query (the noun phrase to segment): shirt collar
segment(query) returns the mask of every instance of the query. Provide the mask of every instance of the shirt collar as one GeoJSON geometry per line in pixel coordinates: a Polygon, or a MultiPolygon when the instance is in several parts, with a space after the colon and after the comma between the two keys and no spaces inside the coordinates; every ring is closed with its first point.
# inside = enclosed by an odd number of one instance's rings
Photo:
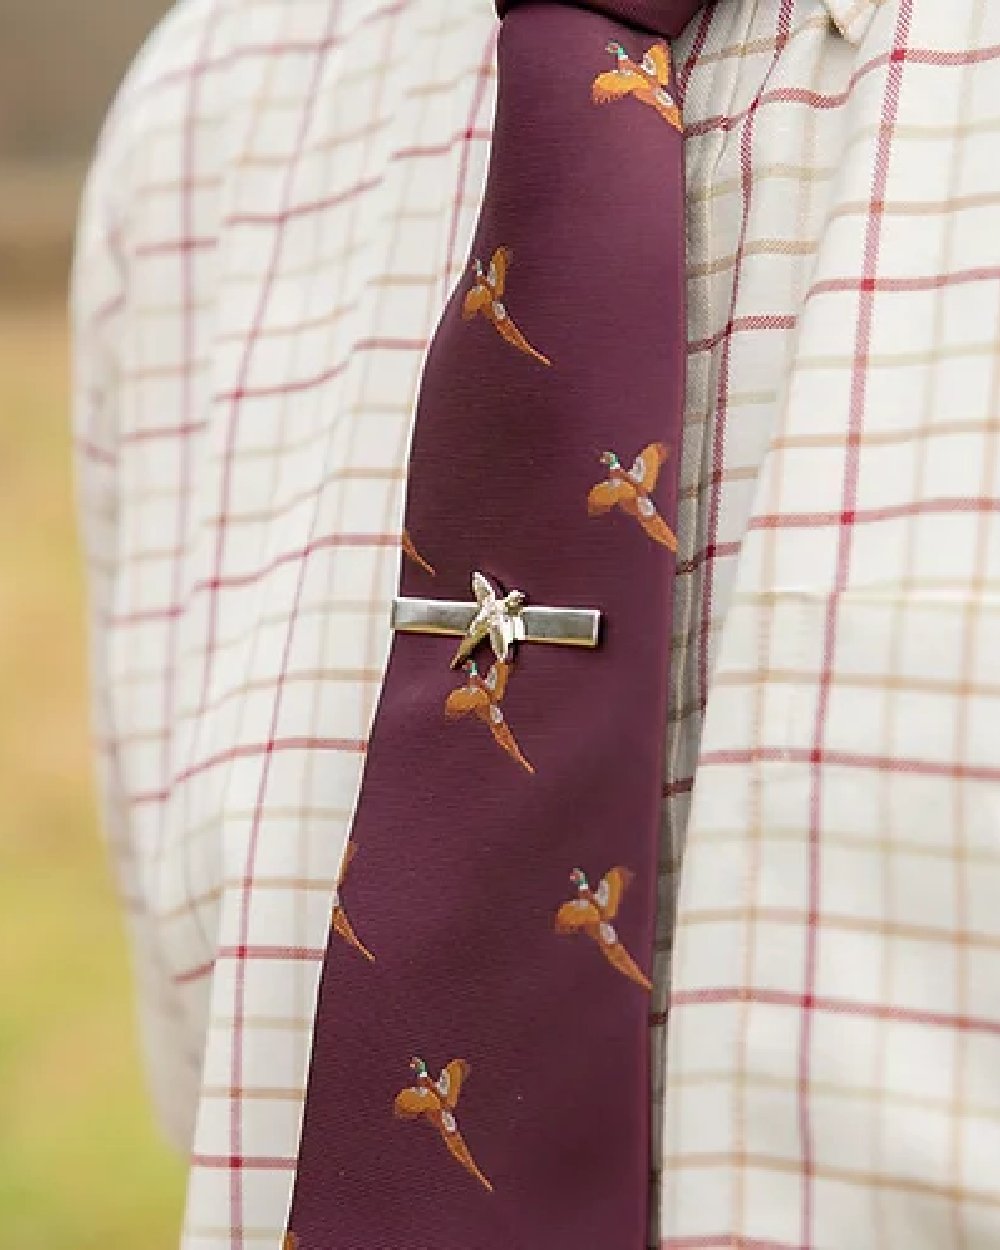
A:
{"type": "Polygon", "coordinates": [[[884,0],[824,0],[836,28],[847,41],[854,45],[859,44],[865,35],[875,15],[884,0]]]}

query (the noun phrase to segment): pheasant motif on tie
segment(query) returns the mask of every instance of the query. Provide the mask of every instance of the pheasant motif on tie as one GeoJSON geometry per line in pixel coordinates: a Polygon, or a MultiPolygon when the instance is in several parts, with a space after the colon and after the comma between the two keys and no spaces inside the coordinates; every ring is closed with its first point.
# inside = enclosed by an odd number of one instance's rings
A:
{"type": "Polygon", "coordinates": [[[670,0],[501,1],[496,116],[487,185],[473,240],[427,352],[417,400],[408,474],[395,634],[349,838],[359,849],[343,881],[319,989],[308,1087],[288,1233],[299,1250],[643,1250],[657,1239],[650,1203],[650,1011],[676,539],[677,477],[685,383],[683,138],[668,45],[699,6],[670,0]],[[601,620],[600,632],[576,633],[578,618],[601,620]],[[604,873],[592,886],[583,865],[604,873]]]}
{"type": "Polygon", "coordinates": [[[525,757],[504,717],[500,706],[505,694],[511,666],[499,661],[491,665],[486,677],[481,676],[476,661],[470,660],[464,665],[467,676],[465,684],[451,693],[445,702],[445,715],[453,720],[472,715],[489,728],[495,742],[529,773],[534,773],[534,768],[525,757]]]}
{"type": "Polygon", "coordinates": [[[404,529],[401,535],[401,549],[404,556],[432,577],[436,576],[436,570],[417,549],[409,533],[404,529]]]}
{"type": "Polygon", "coordinates": [[[594,82],[592,91],[594,102],[600,104],[631,97],[652,108],[669,124],[680,131],[682,125],[679,108],[668,88],[671,77],[671,60],[668,47],[661,43],[650,46],[639,63],[634,62],[622,45],[612,40],[607,46],[607,51],[615,56],[617,63],[615,69],[598,75],[594,82]]]}
{"type": "Polygon", "coordinates": [[[663,443],[655,443],[648,446],[637,456],[629,469],[625,470],[614,451],[605,451],[599,459],[609,472],[608,480],[595,486],[588,495],[587,505],[589,516],[599,516],[617,507],[626,514],[635,518],[647,535],[672,551],[677,550],[677,540],[673,531],[660,515],[650,496],[656,486],[661,468],[670,451],[663,443]]]}
{"type": "Polygon", "coordinates": [[[556,931],[563,934],[583,933],[595,942],[609,963],[619,972],[647,990],[651,989],[651,983],[619,940],[613,921],[617,915],[623,894],[632,880],[632,872],[622,867],[612,869],[602,878],[596,891],[592,890],[585,874],[581,869],[574,869],[570,878],[577,891],[576,898],[563,904],[558,910],[555,923],[556,931]]]}
{"type": "Polygon", "coordinates": [[[469,1064],[461,1059],[456,1059],[447,1064],[436,1081],[431,1079],[427,1066],[420,1057],[411,1060],[411,1068],[417,1083],[401,1091],[395,1099],[395,1115],[403,1119],[423,1119],[437,1132],[448,1151],[487,1191],[492,1192],[493,1186],[477,1165],[459,1129],[455,1113],[462,1087],[469,1074],[469,1064]]]}
{"type": "Polygon", "coordinates": [[[522,352],[532,357],[545,366],[551,366],[551,361],[532,346],[512,320],[503,301],[506,285],[506,276],[513,259],[513,253],[509,248],[499,247],[493,254],[488,269],[484,269],[482,262],[477,258],[473,261],[474,285],[465,298],[462,309],[463,318],[468,320],[480,315],[490,322],[503,339],[522,352]]]}
{"type": "MultiPolygon", "coordinates": [[[[342,905],[338,902],[334,908],[332,916],[332,928],[347,944],[355,949],[366,959],[370,962],[375,962],[375,956],[364,944],[357,935],[342,905]]],[[[356,843],[351,843],[346,847],[340,879],[338,883],[338,893],[342,889],[347,870],[356,852],[356,843]]]]}

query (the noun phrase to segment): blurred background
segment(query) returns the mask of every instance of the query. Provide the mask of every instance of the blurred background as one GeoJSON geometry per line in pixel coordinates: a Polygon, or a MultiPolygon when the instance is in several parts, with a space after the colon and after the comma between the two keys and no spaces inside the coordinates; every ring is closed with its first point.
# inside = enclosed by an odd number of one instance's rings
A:
{"type": "Polygon", "coordinates": [[[0,0],[0,1250],[176,1250],[183,1192],[183,1167],[160,1140],[151,1118],[138,1059],[125,942],[94,813],[89,754],[82,626],[83,594],[73,521],[68,432],[65,284],[79,184],[106,106],[128,62],[150,27],[168,6],[165,0],[0,0]]]}

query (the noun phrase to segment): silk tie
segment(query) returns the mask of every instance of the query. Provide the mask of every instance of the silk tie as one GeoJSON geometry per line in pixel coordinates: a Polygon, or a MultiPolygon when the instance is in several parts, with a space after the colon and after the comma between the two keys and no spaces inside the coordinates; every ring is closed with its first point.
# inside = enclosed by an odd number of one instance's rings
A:
{"type": "Polygon", "coordinates": [[[473,601],[483,628],[469,639],[464,669],[452,670],[455,643],[429,633],[396,633],[377,710],[320,984],[309,1080],[285,1250],[643,1250],[649,1222],[650,1134],[649,974],[652,961],[670,642],[677,480],[685,362],[683,142],[667,44],[700,6],[697,0],[602,0],[576,4],[500,2],[497,111],[487,184],[468,269],[443,313],[425,361],[410,455],[401,593],[409,601],[473,601]],[[595,608],[602,616],[597,649],[518,642],[521,597],[531,604],[595,608]]]}

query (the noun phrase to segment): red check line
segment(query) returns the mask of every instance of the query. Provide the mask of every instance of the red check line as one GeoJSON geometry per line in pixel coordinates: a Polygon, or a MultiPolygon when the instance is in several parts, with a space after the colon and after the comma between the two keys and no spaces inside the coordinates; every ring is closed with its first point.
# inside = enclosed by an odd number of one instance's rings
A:
{"type": "Polygon", "coordinates": [[[992,45],[986,48],[948,53],[932,49],[894,48],[891,53],[883,53],[867,62],[852,75],[845,90],[837,93],[824,93],[803,89],[784,88],[762,93],[752,105],[738,113],[708,117],[685,130],[688,136],[702,135],[715,130],[730,131],[742,126],[750,111],[756,104],[791,103],[804,104],[815,109],[827,110],[841,107],[851,98],[858,83],[871,74],[880,72],[891,64],[909,63],[934,66],[940,68],[963,68],[970,65],[1000,59],[1000,45],[992,45]]]}
{"type": "Polygon", "coordinates": [[[116,456],[103,447],[86,438],[76,437],[73,441],[74,448],[88,460],[108,466],[113,466],[116,462],[116,456]]]}
{"type": "MultiPolygon", "coordinates": [[[[346,370],[348,362],[344,361],[313,375],[290,382],[286,382],[265,386],[251,387],[242,384],[232,390],[221,392],[216,398],[221,401],[238,404],[247,399],[271,398],[304,392],[324,384],[340,375],[346,370]]],[[[426,339],[398,339],[383,337],[367,337],[352,344],[352,357],[364,352],[378,350],[401,351],[423,351],[426,346],[426,339]]]]}
{"type": "MultiPolygon", "coordinates": [[[[100,325],[124,309],[125,303],[124,293],[119,292],[109,299],[94,312],[91,320],[96,325],[100,325]]],[[[112,250],[112,242],[117,245],[117,231],[113,235],[109,235],[109,250],[112,250]]]]}
{"type": "MultiPolygon", "coordinates": [[[[192,431],[180,436],[177,501],[169,577],[170,597],[175,603],[183,592],[183,552],[189,519],[193,430],[208,423],[191,420],[194,393],[193,382],[197,347],[195,335],[195,253],[214,246],[214,240],[204,240],[193,234],[196,216],[194,207],[197,127],[206,60],[220,19],[216,10],[204,26],[185,98],[181,161],[182,189],[180,197],[181,233],[179,255],[180,312],[182,327],[180,378],[180,427],[192,431]]],[[[174,764],[175,720],[177,672],[178,618],[171,615],[166,622],[160,723],[164,728],[160,745],[159,776],[161,787],[168,787],[174,764]]],[[[159,862],[167,836],[168,804],[159,804],[154,860],[159,862]]],[[[191,906],[191,922],[205,952],[212,949],[212,940],[201,922],[199,908],[191,906]]],[[[197,892],[193,887],[190,857],[185,857],[183,868],[183,887],[192,900],[197,892]]],[[[146,255],[168,254],[165,244],[151,245],[146,255]]]]}
{"type": "MultiPolygon", "coordinates": [[[[228,68],[255,57],[268,60],[284,55],[322,55],[343,44],[346,40],[341,36],[328,34],[318,40],[276,40],[269,43],[248,44],[223,56],[206,60],[204,67],[205,73],[228,68]]],[[[160,89],[184,82],[189,72],[189,66],[174,70],[170,70],[144,84],[134,98],[156,93],[160,89]]],[[[394,0],[364,19],[364,25],[370,25],[401,12],[408,0],[394,0]]]]}
{"type": "MultiPolygon", "coordinates": [[[[182,422],[175,426],[155,427],[147,427],[124,432],[118,441],[122,446],[170,438],[178,438],[185,439],[206,429],[208,425],[207,418],[182,422]]],[[[180,370],[184,378],[184,391],[188,390],[189,370],[180,370]]],[[[187,410],[182,403],[182,411],[187,410]]]]}
{"type": "MultiPolygon", "coordinates": [[[[822,871],[821,854],[824,769],[817,761],[811,760],[808,861],[808,923],[806,933],[803,1010],[800,1023],[797,1102],[802,1172],[800,1243],[811,1250],[814,1244],[814,1146],[811,1107],[812,1033],[814,992],[816,983],[822,871]]],[[[912,0],[900,0],[894,45],[887,73],[864,248],[864,275],[873,277],[877,274],[881,249],[885,198],[901,87],[902,67],[912,11],[912,0]]],[[[874,317],[874,292],[863,290],[859,304],[848,420],[849,439],[846,450],[840,513],[845,516],[856,514],[860,465],[860,436],[865,424],[868,372],[874,317]]],[[[830,596],[825,615],[822,662],[813,735],[814,751],[822,751],[826,736],[839,624],[837,596],[830,596]]],[[[840,590],[848,584],[853,547],[854,525],[842,524],[838,531],[835,587],[840,590]]]]}
{"type": "MultiPolygon", "coordinates": [[[[391,159],[397,161],[428,158],[445,155],[454,150],[457,145],[461,144],[463,162],[467,165],[468,143],[473,140],[488,143],[493,139],[491,130],[476,126],[470,122],[468,126],[457,132],[449,139],[436,144],[401,148],[394,153],[391,159]]],[[[470,111],[473,116],[477,115],[482,101],[485,83],[489,79],[488,67],[483,66],[477,73],[477,86],[470,111]]],[[[460,175],[460,184],[464,175],[464,171],[460,175]]]]}
{"type": "Polygon", "coordinates": [[[841,1017],[870,1019],[1000,1037],[1000,1019],[926,1010],[876,1003],[867,1003],[808,993],[761,989],[744,986],[729,986],[700,990],[679,990],[671,995],[671,1007],[752,1004],[790,1008],[803,1014],[804,1019],[809,1019],[818,1012],[841,1017]]]}
{"type": "MultiPolygon", "coordinates": [[[[742,291],[742,279],[755,182],[753,148],[754,126],[761,100],[759,93],[748,109],[746,124],[740,137],[741,222],[734,261],[732,290],[727,324],[721,336],[714,420],[710,428],[712,464],[711,483],[707,522],[706,548],[717,552],[725,461],[725,447],[729,409],[729,382],[732,364],[733,330],[736,320],[745,320],[747,325],[755,329],[771,330],[786,326],[791,319],[784,317],[770,319],[755,317],[740,319],[737,314],[742,291]]],[[[702,712],[707,704],[710,666],[709,657],[712,636],[716,558],[706,556],[702,576],[697,667],[697,706],[702,712]]],[[[777,64],[789,40],[793,0],[781,0],[771,64],[777,64]]]]}
{"type": "MultiPolygon", "coordinates": [[[[397,546],[399,542],[398,534],[375,534],[338,533],[311,540],[305,546],[282,553],[263,567],[243,574],[233,574],[212,579],[202,579],[196,582],[187,601],[161,607],[111,615],[106,618],[109,625],[117,627],[131,627],[151,621],[160,621],[185,613],[195,595],[203,591],[249,586],[265,578],[285,564],[300,562],[315,552],[326,548],[381,547],[397,546]]],[[[221,528],[226,523],[221,517],[217,523],[221,528]]]]}
{"type": "Polygon", "coordinates": [[[1000,781],[1000,764],[993,766],[941,762],[897,755],[883,756],[819,747],[785,748],[756,748],[706,751],[700,758],[701,765],[744,765],[755,762],[766,762],[808,764],[817,768],[836,766],[856,768],[879,772],[941,777],[957,781],[968,780],[990,782],[1000,781]]]}
{"type": "MultiPolygon", "coordinates": [[[[168,255],[179,255],[186,256],[194,252],[212,250],[217,246],[217,239],[213,237],[196,237],[183,234],[177,238],[157,240],[149,243],[137,245],[135,249],[136,256],[140,258],[168,255]]],[[[196,67],[191,76],[192,86],[198,82],[200,77],[196,67]]],[[[185,177],[183,185],[187,186],[191,185],[191,180],[185,177]]]]}
{"type": "Polygon", "coordinates": [[[974,268],[946,274],[931,274],[902,277],[882,277],[868,276],[825,279],[814,284],[807,292],[807,300],[819,295],[844,292],[855,293],[907,293],[933,291],[983,282],[994,282],[1000,279],[1000,266],[974,268]]]}
{"type": "Polygon", "coordinates": [[[224,227],[245,226],[263,226],[281,229],[290,221],[338,207],[351,202],[377,187],[382,179],[370,178],[360,181],[337,194],[309,201],[304,201],[293,206],[285,206],[274,212],[241,212],[228,215],[223,220],[224,227]]]}
{"type": "Polygon", "coordinates": [[[713,9],[709,7],[702,10],[698,19],[698,26],[689,53],[677,75],[677,90],[679,101],[682,105],[688,81],[701,56],[708,38],[713,19],[713,9]]]}
{"type": "MultiPolygon", "coordinates": [[[[239,910],[239,946],[248,945],[253,893],[251,889],[274,751],[269,748],[261,764],[247,842],[239,910]]],[[[299,562],[274,694],[268,736],[273,745],[280,717],[291,650],[300,613],[308,562],[304,559],[299,562]]],[[[237,957],[234,968],[233,1005],[234,1022],[231,1054],[230,1083],[239,1088],[244,1078],[244,1016],[246,1000],[248,960],[237,957]]],[[[317,102],[324,57],[316,58],[293,152],[287,166],[282,196],[286,204],[299,166],[299,159],[317,102]]],[[[278,266],[284,235],[279,226],[269,261],[268,270],[252,325],[240,371],[240,385],[246,385],[249,366],[278,266]]],[[[240,1170],[230,1171],[230,1220],[234,1230],[232,1250],[244,1250],[243,1225],[243,1188],[240,1170]]],[[[231,461],[235,440],[235,428],[242,404],[232,406],[227,441],[226,475],[221,513],[224,517],[229,511],[231,461]]],[[[237,1099],[230,1104],[230,1155],[236,1159],[242,1156],[243,1104],[237,1099]]],[[[217,624],[218,597],[214,592],[209,602],[209,645],[201,703],[205,705],[209,688],[209,669],[217,624]]],[[[214,577],[221,576],[225,525],[219,525],[214,577]]],[[[328,36],[339,17],[341,5],[330,5],[327,15],[328,36]]],[[[384,28],[383,55],[387,57],[393,29],[388,23],[384,28]]],[[[314,511],[307,546],[315,542],[315,526],[319,517],[314,511]]],[[[393,11],[401,11],[403,5],[396,5],[393,11]]]]}
{"type": "Polygon", "coordinates": [[[178,973],[173,974],[172,980],[175,985],[190,984],[209,975],[214,971],[216,962],[214,958],[204,963],[178,973]]]}
{"type": "MultiPolygon", "coordinates": [[[[274,212],[243,212],[231,214],[224,218],[224,226],[282,226],[291,220],[297,220],[347,204],[376,188],[381,183],[381,177],[372,177],[360,181],[337,194],[303,202],[274,212]]],[[[488,142],[491,137],[490,132],[482,129],[475,130],[465,129],[454,134],[450,139],[437,144],[399,149],[392,154],[391,161],[401,161],[415,159],[425,159],[446,154],[462,143],[464,152],[467,141],[472,137],[488,142]]]]}
{"type": "MultiPolygon", "coordinates": [[[[293,1168],[296,1162],[295,1158],[256,1156],[246,1156],[234,1154],[226,1155],[212,1155],[193,1152],[190,1157],[192,1165],[213,1169],[230,1170],[237,1173],[243,1170],[281,1170],[293,1168]]],[[[233,1232],[241,1244],[243,1240],[241,1226],[234,1226],[233,1232]]]]}
{"type": "Polygon", "coordinates": [[[271,755],[285,751],[304,750],[338,751],[348,753],[365,753],[368,744],[361,739],[328,738],[299,736],[282,739],[270,739],[266,742],[234,746],[209,756],[175,775],[170,786],[164,790],[139,792],[127,800],[131,806],[165,802],[175,787],[219,765],[229,763],[237,759],[271,755]]]}
{"type": "MultiPolygon", "coordinates": [[[[755,314],[747,316],[734,316],[716,333],[706,338],[690,341],[688,349],[689,355],[713,351],[720,343],[727,342],[736,333],[794,329],[797,322],[797,316],[789,314],[777,314],[767,315],[755,314]]],[[[738,255],[734,262],[734,270],[739,267],[740,259],[738,255]]]]}
{"type": "Polygon", "coordinates": [[[944,498],[845,511],[830,511],[811,513],[762,514],[750,519],[748,530],[802,529],[835,526],[850,527],[861,523],[935,514],[972,513],[987,514],[1000,512],[1000,499],[964,496],[952,498],[944,498]]]}
{"type": "Polygon", "coordinates": [[[272,945],[239,944],[219,947],[218,959],[229,958],[240,960],[253,959],[257,960],[318,962],[324,957],[325,947],[312,947],[272,945]]]}

